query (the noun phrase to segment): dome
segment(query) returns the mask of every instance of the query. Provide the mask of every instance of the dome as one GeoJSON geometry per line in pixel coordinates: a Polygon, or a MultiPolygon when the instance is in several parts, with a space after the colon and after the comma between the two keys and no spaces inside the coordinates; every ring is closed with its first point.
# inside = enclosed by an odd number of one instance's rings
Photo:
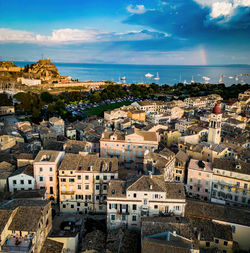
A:
{"type": "Polygon", "coordinates": [[[221,114],[221,111],[220,104],[217,103],[213,109],[212,113],[213,112],[215,114],[221,114]]]}

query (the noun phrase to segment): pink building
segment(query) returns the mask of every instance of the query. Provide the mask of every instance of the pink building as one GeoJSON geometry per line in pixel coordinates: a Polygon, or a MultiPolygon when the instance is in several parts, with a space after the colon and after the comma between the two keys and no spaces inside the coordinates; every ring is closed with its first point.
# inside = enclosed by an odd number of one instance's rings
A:
{"type": "Polygon", "coordinates": [[[111,157],[117,157],[119,162],[119,166],[126,168],[143,169],[144,153],[146,150],[151,151],[158,149],[158,136],[156,132],[152,132],[140,131],[137,129],[131,129],[131,131],[126,134],[122,132],[117,131],[113,132],[104,132],[100,141],[100,150],[101,156],[106,158],[111,157]]]}
{"type": "Polygon", "coordinates": [[[58,194],[58,179],[57,181],[58,173],[58,168],[63,158],[65,153],[60,151],[40,150],[35,159],[33,164],[35,181],[36,181],[36,187],[37,189],[41,189],[45,188],[46,190],[46,194],[47,198],[53,200],[57,200],[58,194]]]}
{"type": "Polygon", "coordinates": [[[209,200],[211,195],[212,182],[213,172],[212,167],[212,163],[208,162],[201,161],[193,159],[191,159],[188,168],[188,176],[187,180],[188,192],[189,196],[197,197],[204,200],[209,200]]]}

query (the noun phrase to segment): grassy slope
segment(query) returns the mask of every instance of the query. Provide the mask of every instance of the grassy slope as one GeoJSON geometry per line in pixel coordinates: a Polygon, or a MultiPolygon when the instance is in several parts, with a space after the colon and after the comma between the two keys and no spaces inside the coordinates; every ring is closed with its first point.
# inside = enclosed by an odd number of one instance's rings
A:
{"type": "Polygon", "coordinates": [[[98,116],[102,116],[103,112],[105,111],[112,110],[116,108],[122,107],[124,105],[129,105],[132,103],[129,101],[122,101],[124,102],[119,102],[112,104],[110,104],[102,106],[95,107],[87,109],[84,110],[84,111],[88,116],[92,116],[94,115],[98,116]]]}

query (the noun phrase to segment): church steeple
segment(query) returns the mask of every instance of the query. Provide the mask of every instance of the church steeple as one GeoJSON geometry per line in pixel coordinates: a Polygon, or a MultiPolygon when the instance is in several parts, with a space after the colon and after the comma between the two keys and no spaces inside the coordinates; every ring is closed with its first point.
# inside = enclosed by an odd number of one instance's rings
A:
{"type": "Polygon", "coordinates": [[[221,125],[222,117],[220,105],[217,103],[213,109],[212,113],[210,114],[209,121],[209,127],[208,138],[208,142],[212,144],[219,144],[221,140],[221,136],[220,138],[221,132],[221,125]]]}

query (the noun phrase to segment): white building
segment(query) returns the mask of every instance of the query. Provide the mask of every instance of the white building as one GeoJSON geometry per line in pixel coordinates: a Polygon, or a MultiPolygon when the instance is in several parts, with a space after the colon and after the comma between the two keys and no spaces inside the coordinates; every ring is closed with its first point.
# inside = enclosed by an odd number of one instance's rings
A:
{"type": "Polygon", "coordinates": [[[28,86],[34,86],[41,85],[41,79],[30,79],[21,77],[17,79],[17,82],[28,86]]]}
{"type": "Polygon", "coordinates": [[[164,182],[163,176],[156,176],[151,174],[148,176],[143,176],[130,185],[128,181],[116,180],[110,181],[108,190],[107,209],[107,225],[108,229],[114,229],[120,227],[126,227],[132,229],[140,229],[141,225],[141,217],[146,216],[156,216],[162,213],[174,213],[172,214],[183,216],[186,202],[185,196],[184,185],[183,183],[164,182]]]}
{"type": "Polygon", "coordinates": [[[221,141],[221,126],[222,116],[220,106],[219,104],[216,104],[211,115],[210,114],[209,126],[208,139],[208,143],[215,144],[219,144],[221,141]]]}
{"type": "Polygon", "coordinates": [[[8,178],[9,190],[12,194],[13,193],[19,190],[30,190],[35,189],[35,180],[33,171],[33,167],[32,165],[28,165],[18,169],[8,178]]]}

